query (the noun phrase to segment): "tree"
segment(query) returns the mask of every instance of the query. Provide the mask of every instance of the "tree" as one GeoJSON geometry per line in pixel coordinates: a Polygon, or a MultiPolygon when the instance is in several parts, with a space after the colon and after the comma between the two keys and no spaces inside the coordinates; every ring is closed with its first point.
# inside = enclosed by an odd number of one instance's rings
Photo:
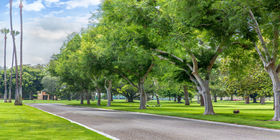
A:
{"type": "Polygon", "coordinates": [[[89,76],[95,87],[98,95],[98,100],[97,105],[101,105],[101,92],[104,86],[105,90],[106,88],[107,96],[107,106],[111,106],[111,99],[112,85],[114,74],[113,75],[113,70],[112,57],[109,55],[101,55],[106,51],[102,51],[102,46],[104,46],[104,44],[101,36],[104,32],[103,30],[103,26],[99,26],[95,27],[92,27],[87,31],[82,34],[82,46],[80,58],[82,69],[87,73],[89,74],[84,76],[89,76]]]}
{"type": "MultiPolygon", "coordinates": [[[[12,101],[11,97],[12,99],[12,83],[13,75],[14,65],[14,61],[16,58],[15,57],[15,53],[16,53],[14,48],[13,47],[13,51],[12,54],[13,52],[12,57],[12,64],[10,70],[10,74],[9,89],[9,93],[8,102],[11,103],[12,101]]],[[[19,34],[19,32],[18,31],[14,31],[11,33],[15,35],[14,36],[20,35],[19,34]]],[[[18,95],[16,93],[17,93],[16,89],[16,85],[15,87],[15,95],[18,95]]]]}
{"type": "Polygon", "coordinates": [[[4,43],[5,41],[4,46],[4,87],[5,85],[4,90],[5,88],[4,95],[4,101],[6,104],[7,100],[7,79],[6,64],[6,54],[7,40],[7,34],[10,32],[9,29],[3,28],[5,29],[1,29],[0,31],[3,35],[4,33],[4,43]]]}
{"type": "Polygon", "coordinates": [[[260,17],[266,16],[269,18],[265,21],[259,22],[251,8],[248,8],[248,11],[251,18],[251,24],[256,33],[257,33],[260,44],[255,43],[255,48],[259,55],[263,63],[264,67],[269,75],[272,81],[274,94],[274,100],[275,110],[274,117],[271,119],[274,121],[279,121],[280,119],[280,106],[279,102],[280,98],[280,83],[279,76],[278,74],[280,70],[280,65],[278,64],[277,66],[277,59],[279,51],[279,26],[280,20],[273,17],[280,16],[279,12],[279,8],[274,6],[280,4],[279,1],[272,0],[274,1],[263,0],[262,2],[263,6],[261,6],[267,8],[266,10],[262,10],[260,17]],[[265,30],[261,30],[261,29],[260,25],[265,26],[270,29],[265,30]],[[265,40],[263,35],[271,40],[267,43],[265,40]],[[259,48],[259,44],[262,49],[261,51],[259,48]],[[271,27],[266,26],[269,24],[271,27]],[[267,48],[270,47],[270,49],[267,48]]]}
{"type": "Polygon", "coordinates": [[[102,20],[100,21],[100,25],[106,25],[107,32],[104,36],[106,44],[106,49],[103,50],[108,52],[102,54],[114,56],[113,59],[114,69],[115,73],[124,79],[130,84],[138,89],[140,94],[140,109],[146,109],[146,100],[147,96],[145,92],[144,85],[145,81],[155,65],[150,51],[143,48],[153,48],[154,46],[151,39],[148,33],[149,29],[148,24],[152,19],[149,17],[145,18],[145,16],[149,16],[152,14],[148,14],[149,10],[146,11],[145,6],[151,10],[155,10],[154,3],[151,1],[147,3],[140,1],[123,1],[121,0],[113,1],[107,0],[109,1],[104,1],[102,8],[103,12],[102,20]]]}
{"type": "Polygon", "coordinates": [[[20,35],[20,80],[19,91],[18,95],[19,93],[19,104],[23,104],[21,103],[22,101],[21,102],[22,95],[22,81],[23,67],[22,62],[23,62],[22,58],[23,59],[22,55],[23,51],[22,53],[23,38],[23,26],[22,13],[23,3],[22,5],[22,0],[20,0],[19,9],[20,7],[20,31],[21,29],[20,33],[21,37],[20,35]]]}
{"type": "MultiPolygon", "coordinates": [[[[160,11],[166,12],[162,14],[172,19],[170,23],[172,28],[171,30],[163,41],[161,41],[162,47],[154,50],[160,54],[170,56],[173,62],[183,65],[187,65],[186,67],[190,70],[198,89],[203,96],[205,105],[205,115],[212,115],[214,114],[209,85],[211,81],[210,77],[215,63],[218,57],[222,54],[224,50],[230,46],[233,46],[234,42],[239,42],[239,46],[244,44],[241,41],[245,35],[241,34],[234,26],[229,26],[232,21],[228,16],[235,15],[238,10],[230,10],[234,8],[228,6],[229,1],[209,1],[205,0],[201,1],[179,1],[171,0],[164,6],[160,7],[160,11]],[[182,55],[181,51],[186,53],[182,55]]],[[[248,25],[243,25],[239,28],[246,28],[247,30],[248,25]]]]}
{"type": "Polygon", "coordinates": [[[33,98],[33,94],[39,92],[37,91],[41,91],[43,88],[43,84],[42,86],[41,82],[45,74],[44,71],[44,67],[42,67],[38,65],[33,66],[27,65],[23,65],[23,72],[22,77],[23,77],[22,94],[23,92],[22,96],[25,100],[26,99],[32,100],[33,98]]]}
{"type": "Polygon", "coordinates": [[[45,76],[44,76],[41,82],[44,88],[44,92],[45,91],[51,95],[56,96],[57,96],[58,93],[60,88],[59,79],[57,77],[45,76]]]}
{"type": "MultiPolygon", "coordinates": [[[[38,66],[38,65],[33,66],[29,65],[23,65],[23,96],[21,96],[25,99],[29,99],[32,100],[34,92],[35,93],[37,93],[37,91],[41,91],[43,88],[41,82],[42,79],[44,75],[43,70],[43,68],[39,67],[38,66]]],[[[11,92],[13,88],[14,90],[15,84],[16,86],[15,80],[13,80],[7,79],[7,82],[10,83],[11,87],[11,92]]],[[[0,73],[2,78],[3,82],[5,78],[5,71],[1,69],[0,73]]],[[[11,69],[7,70],[7,77],[10,77],[11,72],[9,71],[15,71],[14,69],[11,69]]],[[[4,81],[3,84],[1,84],[1,88],[4,92],[5,86],[4,81]]],[[[12,94],[11,97],[12,99],[12,94]]]]}
{"type": "MultiPolygon", "coordinates": [[[[13,104],[18,105],[22,105],[22,98],[20,94],[19,95],[18,84],[18,66],[17,59],[16,46],[15,39],[15,35],[12,31],[11,33],[13,44],[13,55],[11,55],[15,57],[15,64],[16,72],[15,70],[16,76],[16,86],[15,90],[16,88],[15,92],[16,96],[15,97],[15,103],[13,104]]],[[[12,4],[13,2],[14,1],[10,0],[10,30],[13,31],[14,31],[13,28],[12,11],[12,4]]]]}
{"type": "Polygon", "coordinates": [[[80,60],[81,52],[81,38],[80,34],[76,33],[72,33],[67,39],[61,49],[60,54],[56,55],[53,56],[51,61],[50,62],[48,70],[52,76],[59,77],[60,81],[63,83],[67,83],[67,85],[73,88],[73,91],[78,92],[80,96],[81,103],[82,105],[84,100],[85,94],[83,93],[86,93],[87,101],[87,103],[90,103],[89,94],[90,85],[93,84],[92,81],[92,75],[90,75],[87,71],[82,68],[86,67],[86,65],[82,65],[83,63],[82,64],[80,60]]]}
{"type": "Polygon", "coordinates": [[[126,97],[127,102],[134,102],[134,99],[138,97],[139,97],[139,93],[137,93],[137,91],[138,89],[134,87],[129,84],[122,85],[122,83],[119,84],[121,84],[120,86],[116,88],[117,93],[118,93],[124,96],[125,97],[126,97]]]}

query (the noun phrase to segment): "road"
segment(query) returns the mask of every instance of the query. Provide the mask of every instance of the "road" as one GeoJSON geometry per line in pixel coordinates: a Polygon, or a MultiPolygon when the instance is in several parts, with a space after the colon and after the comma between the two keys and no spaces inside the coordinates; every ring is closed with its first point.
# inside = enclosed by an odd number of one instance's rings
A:
{"type": "Polygon", "coordinates": [[[145,114],[121,111],[94,109],[96,108],[80,107],[70,106],[58,104],[27,104],[40,109],[63,117],[77,122],[99,131],[103,132],[117,138],[121,140],[280,140],[280,131],[274,130],[276,131],[271,130],[251,128],[236,126],[228,125],[221,123],[216,124],[203,121],[190,120],[186,119],[174,118],[162,116],[156,116],[145,114]]]}

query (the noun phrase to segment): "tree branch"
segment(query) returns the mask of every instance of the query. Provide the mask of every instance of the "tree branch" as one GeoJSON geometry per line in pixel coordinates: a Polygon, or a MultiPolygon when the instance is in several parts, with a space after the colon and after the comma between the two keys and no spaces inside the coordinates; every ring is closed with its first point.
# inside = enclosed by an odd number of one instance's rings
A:
{"type": "Polygon", "coordinates": [[[255,17],[252,11],[250,10],[252,9],[249,9],[249,13],[251,18],[253,21],[255,25],[254,30],[255,28],[255,30],[258,35],[258,37],[260,41],[265,53],[266,61],[269,62],[270,60],[270,56],[268,50],[266,46],[266,44],[263,38],[262,34],[260,30],[259,25],[256,19],[255,18],[255,17]]]}
{"type": "Polygon", "coordinates": [[[192,70],[192,74],[198,74],[198,64],[196,58],[193,54],[191,54],[193,65],[192,70]]]}
{"type": "Polygon", "coordinates": [[[187,63],[187,65],[192,72],[193,69],[191,65],[187,63]]]}
{"type": "Polygon", "coordinates": [[[257,51],[264,65],[265,66],[267,62],[266,61],[262,54],[263,53],[259,50],[257,45],[255,44],[257,43],[254,43],[256,51],[257,51]]]}
{"type": "Polygon", "coordinates": [[[279,32],[278,25],[274,25],[274,29],[273,27],[274,32],[274,36],[273,43],[274,47],[272,59],[273,62],[276,62],[277,56],[278,56],[279,48],[278,49],[279,45],[279,32]]]}
{"type": "Polygon", "coordinates": [[[131,85],[134,87],[136,87],[138,89],[140,88],[134,84],[129,78],[122,73],[120,72],[118,72],[120,76],[124,79],[131,85]]]}
{"type": "Polygon", "coordinates": [[[175,59],[181,62],[184,62],[183,59],[180,58],[174,55],[164,51],[158,49],[154,49],[154,51],[155,51],[162,55],[166,55],[170,56],[175,59]]]}
{"type": "Polygon", "coordinates": [[[216,50],[215,54],[210,61],[209,66],[207,68],[208,73],[210,73],[210,71],[211,71],[216,60],[220,53],[222,53],[223,49],[222,48],[222,44],[220,44],[216,50]]]}
{"type": "MultiPolygon", "coordinates": [[[[202,79],[198,73],[198,64],[196,58],[193,54],[191,54],[193,65],[193,71],[192,69],[193,72],[192,73],[195,78],[197,82],[200,86],[200,88],[203,88],[205,84],[205,83],[202,79]]],[[[204,88],[203,90],[205,90],[204,88]]]]}
{"type": "Polygon", "coordinates": [[[152,62],[148,69],[143,77],[142,81],[143,79],[143,83],[146,79],[148,75],[152,69],[154,65],[154,63],[152,62]]]}
{"type": "Polygon", "coordinates": [[[108,89],[107,84],[107,78],[104,83],[104,86],[106,90],[108,89]]]}

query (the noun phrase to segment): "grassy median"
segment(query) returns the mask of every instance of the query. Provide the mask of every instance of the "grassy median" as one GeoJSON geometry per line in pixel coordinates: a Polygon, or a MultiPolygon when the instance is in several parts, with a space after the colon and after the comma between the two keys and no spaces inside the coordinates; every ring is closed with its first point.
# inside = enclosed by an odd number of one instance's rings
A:
{"type": "Polygon", "coordinates": [[[10,103],[0,103],[0,139],[3,140],[50,140],[48,139],[55,140],[104,140],[109,139],[101,135],[91,131],[78,125],[72,123],[66,120],[44,112],[34,108],[25,105],[21,106],[15,106],[10,103]]]}
{"type": "Polygon", "coordinates": [[[247,125],[261,127],[280,129],[280,122],[269,121],[273,116],[274,111],[272,110],[273,106],[272,102],[267,102],[264,106],[258,103],[244,104],[244,102],[238,101],[220,101],[214,104],[214,110],[217,115],[202,115],[205,108],[200,106],[196,103],[193,103],[189,106],[185,106],[184,103],[175,103],[171,101],[161,101],[161,106],[156,108],[156,101],[149,101],[147,109],[143,110],[138,109],[140,102],[128,103],[123,100],[116,100],[112,102],[112,107],[106,107],[106,101],[102,101],[102,106],[96,106],[96,101],[89,105],[80,105],[78,101],[26,101],[36,103],[36,102],[55,103],[61,103],[71,105],[75,105],[91,107],[109,109],[120,110],[125,111],[140,112],[154,114],[173,116],[206,120],[221,122],[225,122],[230,123],[247,125]],[[239,109],[241,113],[237,114],[233,114],[233,110],[239,109]]]}

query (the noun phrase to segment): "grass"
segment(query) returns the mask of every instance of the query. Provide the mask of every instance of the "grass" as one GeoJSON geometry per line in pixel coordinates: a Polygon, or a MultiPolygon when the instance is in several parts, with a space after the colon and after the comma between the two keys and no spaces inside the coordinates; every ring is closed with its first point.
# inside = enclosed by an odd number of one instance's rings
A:
{"type": "Polygon", "coordinates": [[[140,102],[128,103],[123,100],[115,100],[110,107],[106,107],[106,101],[102,101],[102,106],[96,106],[96,102],[94,102],[90,105],[80,105],[78,101],[27,101],[25,102],[42,103],[42,102],[49,103],[51,102],[56,103],[61,103],[69,105],[85,106],[89,107],[109,109],[127,111],[148,113],[153,114],[173,116],[206,120],[221,122],[225,122],[229,123],[246,125],[253,126],[280,129],[280,122],[268,121],[272,119],[274,112],[272,109],[273,105],[271,101],[264,105],[257,103],[245,104],[240,101],[220,101],[214,104],[214,108],[216,115],[202,115],[204,111],[204,107],[199,106],[199,104],[193,102],[190,106],[186,106],[182,103],[180,104],[169,101],[161,101],[161,107],[155,107],[156,103],[155,101],[149,101],[147,104],[151,106],[144,110],[138,109],[140,102]],[[237,114],[233,114],[233,109],[239,109],[241,113],[237,114]]]}
{"type": "Polygon", "coordinates": [[[50,140],[48,139],[55,140],[104,140],[109,139],[101,135],[91,131],[76,124],[74,124],[66,120],[44,112],[34,108],[25,105],[21,106],[15,106],[9,103],[0,103],[0,140],[14,140],[12,139],[20,140],[50,140]]]}

